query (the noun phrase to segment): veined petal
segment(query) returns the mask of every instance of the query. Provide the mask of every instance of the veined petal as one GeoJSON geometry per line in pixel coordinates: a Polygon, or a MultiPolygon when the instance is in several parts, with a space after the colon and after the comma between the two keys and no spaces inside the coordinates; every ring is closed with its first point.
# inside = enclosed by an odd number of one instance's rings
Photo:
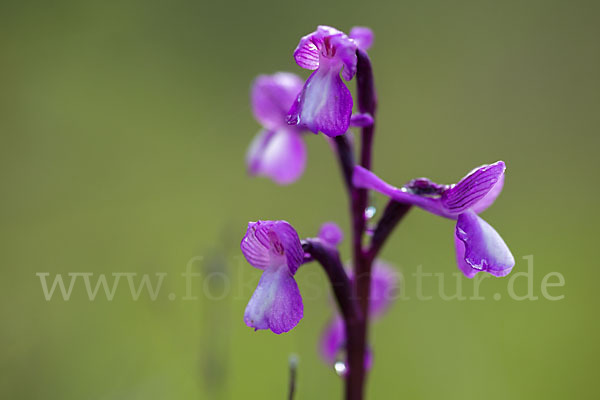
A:
{"type": "MultiPolygon", "coordinates": [[[[450,189],[443,193],[441,199],[443,206],[447,209],[449,213],[458,214],[468,209],[473,207],[487,195],[498,183],[506,168],[504,162],[499,161],[493,164],[485,165],[477,168],[471,172],[450,189]]],[[[488,198],[487,203],[491,204],[488,198]]]]}
{"type": "Polygon", "coordinates": [[[357,46],[356,42],[340,31],[334,28],[327,26],[318,26],[317,30],[301,38],[300,42],[294,52],[294,59],[299,66],[310,70],[315,70],[320,67],[325,63],[329,63],[338,64],[343,63],[344,67],[343,75],[346,80],[351,80],[356,71],[356,67],[357,59],[356,54],[357,46]]]}
{"type": "Polygon", "coordinates": [[[477,272],[484,271],[499,277],[507,275],[513,269],[515,262],[514,258],[501,236],[488,223],[481,218],[472,210],[469,210],[464,213],[460,214],[458,218],[455,233],[455,242],[457,255],[457,259],[459,267],[468,278],[472,278],[477,272]]]}
{"type": "Polygon", "coordinates": [[[275,131],[262,131],[254,138],[249,148],[246,156],[246,160],[248,171],[251,175],[260,175],[269,177],[278,184],[288,184],[293,182],[299,178],[304,171],[306,163],[306,147],[297,129],[286,127],[275,131]]]}
{"type": "Polygon", "coordinates": [[[493,204],[502,191],[504,185],[505,175],[504,173],[499,177],[498,181],[488,193],[472,207],[472,210],[479,214],[486,210],[490,206],[493,204]]]}
{"type": "Polygon", "coordinates": [[[358,47],[364,50],[368,50],[372,46],[374,39],[374,35],[371,29],[366,27],[357,26],[350,29],[349,37],[357,43],[358,47]]]}
{"type": "Polygon", "coordinates": [[[279,72],[272,75],[261,75],[256,78],[252,86],[251,95],[251,101],[254,114],[256,119],[267,129],[274,130],[286,126],[286,116],[289,109],[302,89],[303,83],[302,79],[293,73],[279,72]]]}
{"type": "Polygon", "coordinates": [[[244,319],[245,323],[256,330],[261,329],[269,329],[275,333],[280,334],[288,331],[296,326],[303,316],[303,305],[301,296],[297,285],[289,269],[284,265],[278,266],[271,266],[264,271],[257,287],[245,310],[244,319]]]}
{"type": "Polygon", "coordinates": [[[350,92],[339,76],[339,69],[331,67],[321,67],[310,76],[306,82],[303,89],[289,111],[288,124],[306,127],[314,133],[322,132],[328,136],[332,137],[344,134],[348,129],[352,112],[353,100],[350,92]]]}
{"type": "Polygon", "coordinates": [[[293,275],[295,274],[304,257],[304,253],[297,233],[291,225],[285,221],[259,221],[248,223],[247,231],[241,242],[241,250],[248,262],[255,267],[264,270],[270,267],[283,265],[287,265],[289,272],[293,275]]]}

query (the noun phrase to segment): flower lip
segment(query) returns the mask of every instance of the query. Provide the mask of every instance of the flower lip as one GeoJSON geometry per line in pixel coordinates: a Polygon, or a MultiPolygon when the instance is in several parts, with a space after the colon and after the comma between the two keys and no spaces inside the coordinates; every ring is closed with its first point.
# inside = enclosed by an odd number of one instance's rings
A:
{"type": "Polygon", "coordinates": [[[507,275],[511,271],[515,264],[514,258],[508,247],[500,235],[485,221],[472,210],[467,211],[458,217],[455,233],[455,243],[458,266],[467,277],[471,278],[481,271],[485,271],[495,276],[499,277],[507,275]]]}

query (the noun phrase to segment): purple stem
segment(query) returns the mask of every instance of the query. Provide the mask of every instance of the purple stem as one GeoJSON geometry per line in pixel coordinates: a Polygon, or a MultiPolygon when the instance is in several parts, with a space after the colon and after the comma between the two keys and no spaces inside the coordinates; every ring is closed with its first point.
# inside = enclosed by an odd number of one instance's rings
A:
{"type": "Polygon", "coordinates": [[[367,251],[367,255],[371,262],[375,259],[391,233],[412,207],[410,204],[403,203],[392,200],[390,200],[387,205],[375,229],[371,240],[369,249],[367,251]]]}
{"type": "Polygon", "coordinates": [[[345,183],[350,195],[351,199],[353,194],[354,188],[353,189],[352,179],[354,168],[355,163],[353,151],[353,147],[345,135],[339,135],[334,138],[334,142],[337,149],[337,153],[345,183]]]}
{"type": "MultiPolygon", "coordinates": [[[[368,200],[368,193],[366,189],[353,188],[351,192],[351,204],[353,235],[353,264],[355,269],[354,292],[358,300],[362,318],[358,323],[351,326],[347,324],[347,341],[346,345],[348,361],[345,394],[347,400],[362,400],[364,395],[366,375],[364,361],[368,330],[368,303],[370,287],[372,261],[363,249],[362,242],[366,226],[365,211],[368,200]]],[[[371,169],[373,140],[375,125],[376,97],[372,68],[370,60],[366,52],[360,49],[357,52],[357,92],[358,108],[360,112],[370,114],[373,118],[373,124],[362,128],[362,143],[360,159],[360,165],[367,169],[371,169]]]]}

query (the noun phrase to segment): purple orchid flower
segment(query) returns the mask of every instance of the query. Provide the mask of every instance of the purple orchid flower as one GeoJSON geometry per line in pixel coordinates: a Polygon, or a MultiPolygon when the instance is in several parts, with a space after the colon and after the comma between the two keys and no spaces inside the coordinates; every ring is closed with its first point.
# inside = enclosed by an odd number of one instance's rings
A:
{"type": "MultiPolygon", "coordinates": [[[[356,73],[357,63],[356,51],[358,46],[356,41],[337,29],[327,26],[319,26],[316,31],[302,37],[294,53],[295,61],[300,67],[314,71],[308,79],[289,112],[288,121],[290,125],[304,126],[314,133],[322,132],[326,135],[332,137],[344,134],[348,129],[352,112],[353,100],[350,92],[340,77],[340,71],[345,81],[350,81],[356,73]]],[[[361,37],[365,37],[364,42],[368,43],[367,35],[363,32],[361,37]]]]}
{"type": "Polygon", "coordinates": [[[247,231],[241,242],[241,250],[248,262],[253,266],[264,271],[258,285],[245,310],[244,319],[245,323],[256,330],[261,329],[268,329],[277,334],[287,332],[296,326],[303,316],[303,302],[297,285],[293,277],[303,260],[304,253],[297,233],[291,225],[285,221],[260,221],[248,223],[247,231]]]}
{"type": "Polygon", "coordinates": [[[492,204],[501,192],[504,182],[505,164],[501,160],[493,164],[485,165],[475,169],[454,185],[439,185],[425,178],[416,179],[401,188],[393,187],[369,171],[359,166],[354,169],[353,182],[356,187],[375,190],[399,202],[415,205],[434,214],[457,221],[455,232],[455,244],[458,267],[466,277],[471,278],[483,270],[497,277],[506,276],[513,269],[515,262],[514,258],[501,236],[488,223],[477,215],[482,212],[492,204]]]}
{"type": "Polygon", "coordinates": [[[255,118],[262,124],[264,129],[255,136],[247,152],[246,158],[247,168],[251,175],[267,176],[279,184],[288,184],[293,182],[301,176],[305,168],[306,160],[306,149],[301,137],[302,131],[299,127],[291,126],[286,123],[287,112],[302,89],[302,81],[296,74],[280,72],[272,75],[261,75],[255,79],[251,92],[252,105],[255,118]]]}
{"type": "MultiPolygon", "coordinates": [[[[394,268],[390,265],[380,260],[375,260],[373,266],[370,293],[369,309],[370,317],[375,320],[381,317],[387,310],[396,297],[398,289],[399,277],[394,268]]],[[[320,343],[320,354],[327,363],[333,365],[339,361],[339,358],[344,349],[346,338],[344,322],[340,315],[336,314],[327,325],[322,335],[320,343]]],[[[374,360],[370,349],[365,356],[365,368],[370,369],[374,360]]],[[[351,280],[353,279],[351,269],[348,269],[351,280]]]]}

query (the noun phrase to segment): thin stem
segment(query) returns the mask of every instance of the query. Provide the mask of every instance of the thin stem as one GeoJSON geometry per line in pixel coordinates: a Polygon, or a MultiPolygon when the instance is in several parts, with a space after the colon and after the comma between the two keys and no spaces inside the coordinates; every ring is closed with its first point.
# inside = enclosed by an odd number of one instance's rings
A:
{"type": "Polygon", "coordinates": [[[371,240],[369,249],[367,251],[367,257],[372,261],[376,258],[379,252],[389,237],[392,232],[412,207],[410,204],[402,203],[390,200],[387,205],[375,229],[371,240]]]}
{"type": "MultiPolygon", "coordinates": [[[[364,362],[368,330],[368,309],[372,261],[363,249],[362,241],[366,226],[366,221],[364,213],[368,203],[368,192],[364,189],[353,188],[351,192],[351,202],[353,234],[353,263],[355,271],[354,292],[359,302],[360,311],[363,318],[355,325],[347,324],[347,340],[348,372],[346,378],[346,400],[362,400],[364,395],[366,374],[364,362]]],[[[357,90],[358,108],[361,113],[369,113],[375,120],[376,103],[376,97],[371,62],[366,52],[360,49],[357,52],[357,90]]],[[[373,124],[362,128],[362,143],[360,159],[360,165],[369,170],[372,164],[372,151],[375,126],[374,120],[373,124]]]]}
{"type": "Polygon", "coordinates": [[[289,359],[290,377],[290,382],[288,394],[288,400],[293,400],[294,398],[296,385],[297,371],[298,359],[297,355],[293,354],[291,354],[289,359]]]}
{"type": "Polygon", "coordinates": [[[345,135],[339,135],[333,139],[336,146],[337,154],[340,165],[346,186],[352,199],[352,193],[354,189],[352,183],[352,177],[355,163],[353,151],[353,147],[345,135]]]}

